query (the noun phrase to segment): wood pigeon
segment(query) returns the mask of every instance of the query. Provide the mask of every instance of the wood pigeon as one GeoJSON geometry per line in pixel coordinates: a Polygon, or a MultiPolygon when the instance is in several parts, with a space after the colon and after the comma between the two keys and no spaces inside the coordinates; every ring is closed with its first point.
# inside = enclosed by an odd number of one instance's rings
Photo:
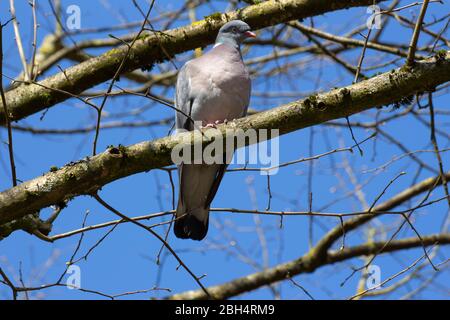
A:
{"type": "MultiPolygon", "coordinates": [[[[249,74],[243,61],[240,49],[240,45],[245,39],[256,36],[245,22],[238,20],[232,20],[220,28],[214,47],[203,55],[186,63],[180,70],[177,78],[175,104],[176,108],[183,112],[176,112],[176,129],[194,130],[194,125],[192,121],[201,121],[203,126],[213,126],[218,123],[242,117],[246,115],[250,99],[251,85],[249,74]],[[184,115],[190,115],[190,119],[184,115]]],[[[224,164],[182,164],[178,166],[179,180],[179,197],[174,228],[175,235],[179,238],[189,238],[195,240],[202,240],[207,234],[209,219],[209,208],[225,172],[227,165],[224,161],[224,164]]]]}

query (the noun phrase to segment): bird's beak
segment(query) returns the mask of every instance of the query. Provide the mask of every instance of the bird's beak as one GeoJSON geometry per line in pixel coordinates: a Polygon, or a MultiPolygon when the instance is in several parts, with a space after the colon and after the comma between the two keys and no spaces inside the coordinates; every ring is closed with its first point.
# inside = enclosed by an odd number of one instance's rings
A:
{"type": "Polygon", "coordinates": [[[251,31],[246,31],[245,34],[248,38],[255,38],[256,36],[256,34],[251,31]]]}

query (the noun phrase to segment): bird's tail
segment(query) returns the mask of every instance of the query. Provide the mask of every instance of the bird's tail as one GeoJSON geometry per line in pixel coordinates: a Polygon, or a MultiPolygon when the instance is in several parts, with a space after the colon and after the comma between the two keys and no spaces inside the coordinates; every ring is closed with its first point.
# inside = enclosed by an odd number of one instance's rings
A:
{"type": "Polygon", "coordinates": [[[179,202],[176,213],[176,219],[174,225],[174,231],[175,235],[179,238],[187,239],[188,238],[199,241],[203,239],[206,235],[208,230],[209,220],[209,208],[199,208],[188,210],[179,202]]]}
{"type": "Polygon", "coordinates": [[[206,236],[208,229],[210,205],[218,189],[221,180],[227,166],[223,164],[214,164],[210,165],[200,164],[183,164],[178,167],[180,185],[179,192],[179,197],[174,228],[175,235],[179,238],[189,238],[195,240],[201,240],[206,236]]]}

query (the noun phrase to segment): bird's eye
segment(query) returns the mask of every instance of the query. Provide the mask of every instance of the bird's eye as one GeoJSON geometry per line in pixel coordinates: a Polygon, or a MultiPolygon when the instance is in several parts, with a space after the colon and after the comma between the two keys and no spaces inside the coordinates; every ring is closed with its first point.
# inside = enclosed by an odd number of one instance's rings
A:
{"type": "Polygon", "coordinates": [[[233,34],[234,33],[238,33],[238,29],[235,27],[233,28],[232,29],[233,34]]]}

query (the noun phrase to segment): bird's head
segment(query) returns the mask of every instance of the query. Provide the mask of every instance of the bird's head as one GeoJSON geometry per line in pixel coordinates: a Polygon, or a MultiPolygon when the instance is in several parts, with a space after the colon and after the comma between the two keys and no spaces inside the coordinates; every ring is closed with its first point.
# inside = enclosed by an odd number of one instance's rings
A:
{"type": "Polygon", "coordinates": [[[234,20],[227,23],[220,28],[218,35],[216,39],[216,44],[221,43],[228,43],[239,46],[244,40],[248,38],[253,38],[257,36],[252,32],[250,26],[246,23],[240,20],[234,20]]]}

